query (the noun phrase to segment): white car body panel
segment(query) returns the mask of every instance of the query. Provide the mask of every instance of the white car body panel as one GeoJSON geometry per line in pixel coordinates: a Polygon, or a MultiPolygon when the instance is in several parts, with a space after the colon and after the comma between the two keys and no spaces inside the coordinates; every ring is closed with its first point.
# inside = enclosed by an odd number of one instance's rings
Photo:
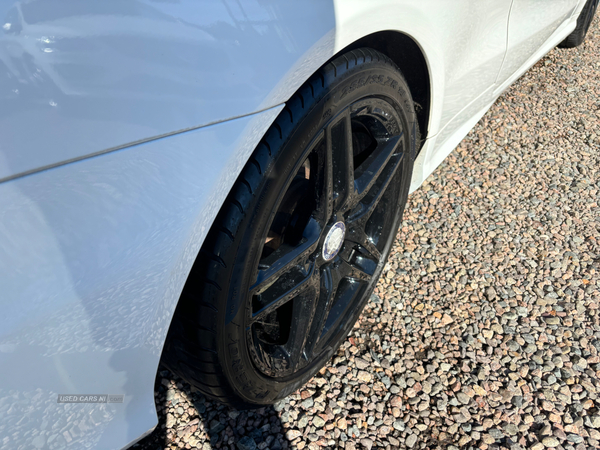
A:
{"type": "Polygon", "coordinates": [[[508,32],[508,52],[510,57],[506,58],[497,82],[501,83],[520,70],[531,56],[537,53],[551,40],[551,36],[556,34],[557,29],[564,23],[566,18],[571,17],[579,2],[575,0],[548,2],[544,0],[514,0],[511,10],[508,32]]]}
{"type": "Polygon", "coordinates": [[[2,298],[0,357],[0,433],[2,448],[121,448],[136,440],[157,423],[153,391],[158,362],[171,317],[199,248],[229,190],[257,143],[283,107],[279,106],[261,113],[139,145],[0,184],[0,233],[2,240],[0,267],[4,295],[19,292],[20,297],[2,298]],[[58,394],[96,394],[125,395],[123,404],[57,404],[58,394]],[[205,155],[218,147],[221,158],[208,160],[205,155]],[[42,262],[31,278],[32,261],[42,262]]]}
{"type": "Polygon", "coordinates": [[[0,181],[160,137],[257,112],[283,103],[333,53],[335,24],[333,6],[329,1],[312,0],[307,3],[244,1],[243,6],[232,0],[220,2],[158,2],[150,0],[32,0],[22,1],[0,0],[0,137],[0,181]]]}
{"type": "Polygon", "coordinates": [[[164,339],[187,274],[222,203],[250,155],[289,97],[329,58],[366,35],[391,30],[410,36],[423,52],[428,67],[431,91],[427,137],[415,163],[411,191],[417,188],[468,133],[502,91],[572,31],[585,0],[377,0],[345,0],[280,3],[276,1],[246,2],[247,12],[225,2],[219,8],[188,0],[175,3],[105,1],[99,11],[92,0],[53,0],[49,9],[40,2],[0,0],[0,16],[5,15],[0,37],[0,137],[0,308],[0,448],[66,448],[115,449],[127,447],[157,425],[153,386],[164,339]],[[123,394],[123,404],[57,404],[58,394],[123,394]],[[527,21],[541,10],[536,28],[527,21]]]}
{"type": "MultiPolygon", "coordinates": [[[[452,151],[476,124],[499,96],[526,71],[570,34],[575,29],[577,18],[583,7],[584,0],[570,0],[570,2],[561,2],[562,5],[568,4],[570,8],[562,8],[558,10],[563,20],[560,24],[541,46],[532,53],[524,54],[523,48],[529,49],[531,47],[525,47],[526,38],[521,35],[517,41],[519,45],[512,47],[510,43],[510,35],[512,29],[509,23],[509,42],[504,62],[501,70],[496,81],[482,97],[482,101],[468,106],[463,114],[461,113],[458,121],[458,128],[451,128],[450,133],[443,129],[442,132],[430,134],[416,160],[414,168],[410,191],[414,192],[452,151]],[[514,60],[522,62],[511,75],[503,76],[505,66],[514,66],[514,60]]],[[[514,0],[514,3],[525,2],[530,2],[530,0],[514,0]]],[[[519,31],[514,31],[514,35],[519,35],[519,31]]],[[[520,17],[521,23],[525,20],[520,17]]]]}
{"type": "Polygon", "coordinates": [[[464,105],[475,101],[493,85],[500,69],[506,48],[506,27],[511,0],[489,0],[474,2],[466,0],[453,1],[450,8],[447,3],[431,0],[418,2],[390,0],[380,1],[378,8],[373,8],[371,3],[358,0],[338,0],[336,4],[336,52],[363,36],[382,30],[400,30],[414,39],[424,52],[429,67],[431,83],[431,113],[429,121],[429,136],[435,135],[463,110],[464,105]]]}

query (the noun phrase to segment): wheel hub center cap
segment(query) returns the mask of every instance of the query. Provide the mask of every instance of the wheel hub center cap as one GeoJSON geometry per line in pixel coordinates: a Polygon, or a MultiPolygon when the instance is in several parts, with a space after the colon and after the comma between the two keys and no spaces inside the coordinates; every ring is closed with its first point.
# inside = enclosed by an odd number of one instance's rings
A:
{"type": "Polygon", "coordinates": [[[324,242],[322,254],[324,260],[328,261],[332,259],[337,255],[343,245],[346,229],[344,222],[339,221],[332,226],[327,235],[324,242]]]}

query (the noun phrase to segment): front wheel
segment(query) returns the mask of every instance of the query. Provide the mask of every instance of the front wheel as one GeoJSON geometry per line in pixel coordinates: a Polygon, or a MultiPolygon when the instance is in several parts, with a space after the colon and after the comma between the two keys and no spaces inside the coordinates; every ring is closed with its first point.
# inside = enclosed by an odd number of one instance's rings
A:
{"type": "Polygon", "coordinates": [[[409,89],[399,69],[387,57],[371,49],[358,49],[344,54],[325,66],[289,101],[245,167],[215,221],[186,284],[171,327],[163,356],[167,366],[207,395],[238,407],[270,404],[298,389],[331,358],[358,318],[381,273],[400,224],[409,189],[416,143],[419,139],[416,116],[409,89]]]}

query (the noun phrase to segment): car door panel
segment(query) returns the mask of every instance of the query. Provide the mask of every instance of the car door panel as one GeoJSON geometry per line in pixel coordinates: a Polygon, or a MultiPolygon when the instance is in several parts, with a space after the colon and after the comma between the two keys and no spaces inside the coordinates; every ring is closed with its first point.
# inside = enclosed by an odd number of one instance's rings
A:
{"type": "Polygon", "coordinates": [[[563,23],[571,17],[580,0],[514,0],[509,17],[507,55],[498,78],[499,85],[506,80],[522,66],[551,36],[563,23]]]}
{"type": "MultiPolygon", "coordinates": [[[[455,22],[453,26],[447,28],[444,37],[446,43],[445,60],[446,74],[445,78],[446,90],[441,122],[443,128],[468,105],[473,101],[477,99],[493,85],[500,70],[506,49],[506,27],[510,6],[510,0],[486,0],[475,2],[464,2],[458,7],[460,20],[455,22]]],[[[446,17],[441,14],[439,26],[443,28],[446,17]]],[[[481,97],[480,102],[485,103],[486,99],[481,97]]]]}

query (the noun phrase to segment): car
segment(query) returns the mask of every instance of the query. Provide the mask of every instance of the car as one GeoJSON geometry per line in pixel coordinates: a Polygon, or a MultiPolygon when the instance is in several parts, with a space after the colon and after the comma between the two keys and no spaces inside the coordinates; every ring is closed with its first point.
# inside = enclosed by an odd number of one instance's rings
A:
{"type": "Polygon", "coordinates": [[[595,0],[376,0],[310,0],[299,2],[256,0],[210,2],[139,0],[2,0],[0,42],[0,403],[0,442],[3,449],[126,448],[150,432],[157,423],[153,389],[160,362],[202,393],[239,409],[271,404],[297,390],[329,360],[354,325],[377,282],[397,232],[407,199],[451,152],[507,87],[555,46],[572,47],[582,43],[599,1],[595,0]]]}

